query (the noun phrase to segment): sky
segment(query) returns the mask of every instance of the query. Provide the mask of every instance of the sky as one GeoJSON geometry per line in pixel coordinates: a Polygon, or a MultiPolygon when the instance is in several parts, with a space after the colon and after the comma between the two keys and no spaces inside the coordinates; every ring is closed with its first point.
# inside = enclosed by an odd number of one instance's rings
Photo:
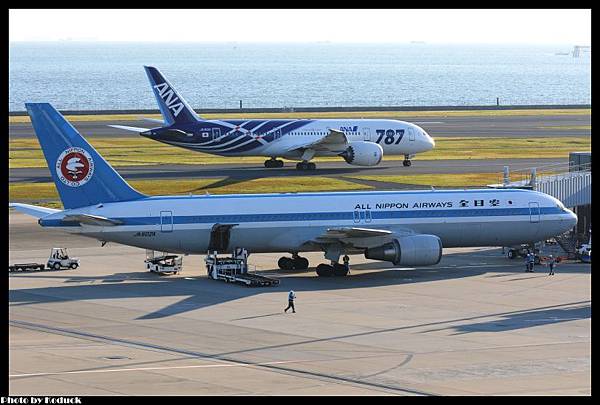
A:
{"type": "Polygon", "coordinates": [[[136,10],[38,10],[10,9],[9,14],[9,41],[55,41],[70,40],[81,41],[208,42],[302,42],[329,41],[335,43],[405,43],[413,41],[423,41],[429,43],[550,44],[591,45],[591,9],[563,10],[427,10],[377,9],[373,10],[321,9],[258,10],[254,9],[136,10]]]}

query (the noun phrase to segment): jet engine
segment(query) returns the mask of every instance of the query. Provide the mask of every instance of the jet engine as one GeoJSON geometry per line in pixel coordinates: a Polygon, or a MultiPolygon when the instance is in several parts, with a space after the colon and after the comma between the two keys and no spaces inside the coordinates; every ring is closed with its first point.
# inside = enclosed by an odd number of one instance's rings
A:
{"type": "Polygon", "coordinates": [[[438,264],[442,255],[442,244],[440,238],[434,235],[421,234],[423,235],[414,235],[402,237],[395,239],[391,242],[375,248],[369,248],[365,250],[365,258],[391,262],[395,265],[418,266],[424,266],[438,264]]]}
{"type": "Polygon", "coordinates": [[[372,142],[351,142],[346,150],[340,154],[348,164],[362,166],[374,166],[380,163],[383,156],[383,149],[379,144],[372,142]]]}

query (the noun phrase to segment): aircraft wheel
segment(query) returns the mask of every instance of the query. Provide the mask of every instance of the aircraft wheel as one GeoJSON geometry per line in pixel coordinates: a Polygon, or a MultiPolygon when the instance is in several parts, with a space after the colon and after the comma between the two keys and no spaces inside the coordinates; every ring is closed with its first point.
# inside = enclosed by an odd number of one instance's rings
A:
{"type": "Polygon", "coordinates": [[[280,168],[284,166],[284,164],[283,160],[276,160],[277,164],[278,165],[275,167],[279,167],[280,168]]]}
{"type": "Polygon", "coordinates": [[[307,163],[305,162],[298,162],[296,165],[296,169],[299,170],[304,171],[302,170],[307,170],[307,163]]]}
{"type": "Polygon", "coordinates": [[[278,261],[278,265],[281,270],[292,270],[294,267],[294,262],[291,258],[285,257],[281,257],[278,261]]]}
{"type": "Polygon", "coordinates": [[[279,167],[278,165],[278,161],[273,159],[269,159],[264,162],[264,165],[266,168],[270,168],[279,167]]]}
{"type": "Polygon", "coordinates": [[[329,277],[333,276],[334,270],[332,266],[325,264],[319,264],[316,269],[316,272],[318,276],[323,277],[329,277]]]}
{"type": "Polygon", "coordinates": [[[411,166],[411,161],[409,160],[404,160],[403,162],[403,166],[407,167],[411,166]]]}
{"type": "Polygon", "coordinates": [[[347,275],[349,270],[348,267],[342,264],[336,263],[333,268],[333,272],[335,276],[345,276],[347,275]]]}
{"type": "Polygon", "coordinates": [[[307,163],[307,170],[315,170],[316,168],[316,164],[311,162],[309,163],[307,163]]]}
{"type": "Polygon", "coordinates": [[[296,257],[298,258],[294,259],[294,268],[303,270],[308,269],[309,265],[309,260],[303,257],[296,257]]]}

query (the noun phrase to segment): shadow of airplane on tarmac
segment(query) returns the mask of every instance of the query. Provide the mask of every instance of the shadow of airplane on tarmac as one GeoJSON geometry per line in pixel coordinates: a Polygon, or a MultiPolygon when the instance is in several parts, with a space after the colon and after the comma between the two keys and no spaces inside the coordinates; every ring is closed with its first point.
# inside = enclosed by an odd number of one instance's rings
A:
{"type": "MultiPolygon", "coordinates": [[[[398,284],[427,282],[477,276],[490,272],[502,272],[514,275],[522,272],[520,264],[511,265],[509,260],[497,256],[478,256],[477,260],[485,260],[490,262],[480,266],[448,264],[448,258],[461,259],[466,263],[473,262],[471,253],[456,253],[444,257],[439,265],[419,268],[389,268],[389,264],[384,262],[373,262],[352,266],[351,274],[346,277],[333,277],[329,278],[315,277],[312,268],[304,274],[297,272],[284,272],[277,270],[270,270],[259,272],[264,274],[275,275],[281,279],[280,285],[267,288],[252,288],[214,281],[204,276],[183,277],[179,276],[161,276],[148,272],[115,273],[104,277],[89,277],[70,274],[64,281],[65,285],[57,287],[28,288],[9,291],[9,302],[11,306],[17,306],[51,302],[76,301],[90,299],[117,299],[157,297],[186,297],[155,311],[145,314],[137,319],[151,319],[167,317],[259,294],[275,292],[286,293],[291,289],[297,292],[307,291],[367,288],[398,284]],[[124,281],[137,281],[132,283],[124,281]]],[[[51,278],[47,275],[25,274],[10,277],[51,278]]],[[[587,272],[581,269],[577,270],[573,272],[587,272]]]]}

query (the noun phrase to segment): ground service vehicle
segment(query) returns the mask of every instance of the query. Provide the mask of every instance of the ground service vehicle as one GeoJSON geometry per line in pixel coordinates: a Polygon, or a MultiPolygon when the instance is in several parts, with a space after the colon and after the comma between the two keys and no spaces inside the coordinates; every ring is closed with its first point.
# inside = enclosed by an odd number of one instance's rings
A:
{"type": "Polygon", "coordinates": [[[52,248],[51,254],[47,262],[47,267],[57,270],[61,269],[66,268],[76,269],[79,265],[79,258],[69,258],[66,248],[52,248]]]}

